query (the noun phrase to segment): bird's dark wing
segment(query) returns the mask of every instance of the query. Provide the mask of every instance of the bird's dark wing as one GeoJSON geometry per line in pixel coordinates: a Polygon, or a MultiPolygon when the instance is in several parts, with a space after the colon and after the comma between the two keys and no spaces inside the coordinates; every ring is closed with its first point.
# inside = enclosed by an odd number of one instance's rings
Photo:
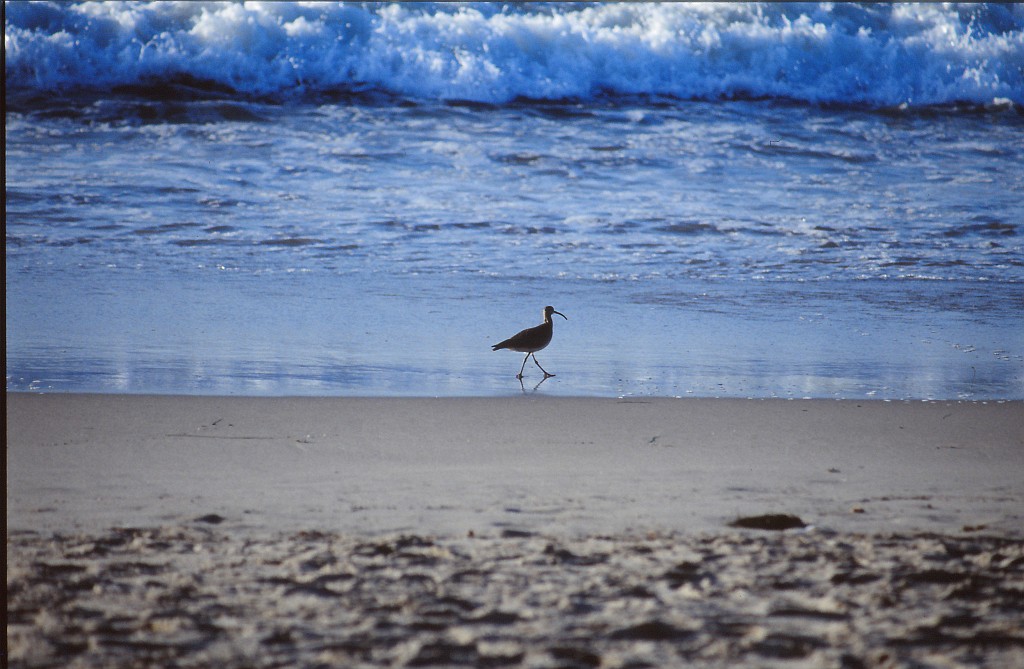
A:
{"type": "Polygon", "coordinates": [[[496,351],[502,349],[515,347],[521,340],[527,336],[527,333],[533,328],[527,328],[507,339],[492,346],[492,351],[496,351]]]}

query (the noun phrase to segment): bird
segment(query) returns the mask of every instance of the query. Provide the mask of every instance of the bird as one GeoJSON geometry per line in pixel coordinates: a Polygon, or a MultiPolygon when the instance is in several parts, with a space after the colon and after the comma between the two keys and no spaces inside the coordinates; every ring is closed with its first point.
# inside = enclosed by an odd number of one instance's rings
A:
{"type": "Polygon", "coordinates": [[[553,331],[552,314],[557,314],[568,320],[565,315],[557,311],[551,306],[545,306],[543,310],[543,323],[537,326],[525,329],[507,339],[492,346],[493,351],[504,349],[526,353],[521,369],[516,378],[522,380],[526,362],[532,355],[534,361],[544,374],[545,379],[556,375],[547,372],[539,363],[534,355],[536,351],[544,349],[551,342],[553,331]]]}

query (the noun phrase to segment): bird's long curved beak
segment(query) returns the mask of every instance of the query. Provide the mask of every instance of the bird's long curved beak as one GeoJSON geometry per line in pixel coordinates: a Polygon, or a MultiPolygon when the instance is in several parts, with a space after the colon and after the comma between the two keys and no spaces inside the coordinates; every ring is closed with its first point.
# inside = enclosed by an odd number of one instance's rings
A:
{"type": "Polygon", "coordinates": [[[557,314],[561,316],[565,319],[568,320],[566,316],[563,314],[557,311],[553,311],[552,313],[557,314]]]}

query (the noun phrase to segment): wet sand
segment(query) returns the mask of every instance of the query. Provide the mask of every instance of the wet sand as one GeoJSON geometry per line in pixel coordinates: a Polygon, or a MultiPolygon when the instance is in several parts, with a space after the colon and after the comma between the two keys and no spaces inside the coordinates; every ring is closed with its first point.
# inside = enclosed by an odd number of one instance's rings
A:
{"type": "Polygon", "coordinates": [[[548,399],[320,399],[9,394],[8,399],[8,637],[11,666],[522,666],[526,667],[755,666],[1022,666],[1024,650],[1024,403],[548,399]],[[796,515],[806,526],[782,532],[730,527],[739,518],[771,513],[796,515]]]}

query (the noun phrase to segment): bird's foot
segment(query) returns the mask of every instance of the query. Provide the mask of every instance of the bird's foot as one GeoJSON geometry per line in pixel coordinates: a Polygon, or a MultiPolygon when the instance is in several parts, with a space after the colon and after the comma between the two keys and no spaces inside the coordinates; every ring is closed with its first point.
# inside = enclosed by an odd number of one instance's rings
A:
{"type": "Polygon", "coordinates": [[[544,372],[544,379],[556,376],[555,374],[544,372]]]}
{"type": "Polygon", "coordinates": [[[517,374],[516,377],[518,380],[522,380],[523,379],[523,375],[521,374],[517,374]]]}

